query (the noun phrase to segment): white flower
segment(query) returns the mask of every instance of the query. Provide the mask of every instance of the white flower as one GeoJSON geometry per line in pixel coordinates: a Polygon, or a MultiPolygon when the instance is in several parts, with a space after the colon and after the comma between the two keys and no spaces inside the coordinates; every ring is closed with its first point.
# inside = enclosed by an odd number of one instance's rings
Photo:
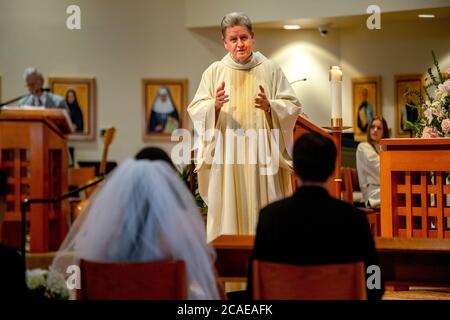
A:
{"type": "Polygon", "coordinates": [[[439,117],[443,117],[444,116],[444,112],[445,112],[443,108],[442,108],[440,104],[439,107],[434,108],[436,109],[432,109],[432,114],[439,118],[439,117]]]}
{"type": "Polygon", "coordinates": [[[47,288],[53,293],[62,297],[68,298],[69,296],[69,290],[68,290],[64,276],[60,273],[52,269],[50,269],[47,279],[47,288]]]}
{"type": "Polygon", "coordinates": [[[48,272],[47,270],[39,269],[34,269],[32,270],[27,270],[26,273],[26,280],[28,288],[32,290],[35,289],[39,288],[41,286],[45,287],[46,285],[46,279],[48,272]]]}
{"type": "Polygon", "coordinates": [[[437,100],[435,100],[431,105],[432,108],[436,109],[441,108],[442,104],[441,101],[437,100]]]}
{"type": "Polygon", "coordinates": [[[433,115],[432,110],[431,108],[427,108],[424,112],[424,115],[426,118],[429,125],[433,119],[433,115]]]}

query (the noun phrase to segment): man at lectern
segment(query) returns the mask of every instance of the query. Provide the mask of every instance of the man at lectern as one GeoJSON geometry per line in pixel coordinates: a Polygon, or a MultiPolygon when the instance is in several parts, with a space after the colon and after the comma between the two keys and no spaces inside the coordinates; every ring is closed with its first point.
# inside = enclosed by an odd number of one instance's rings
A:
{"type": "Polygon", "coordinates": [[[41,73],[34,67],[30,67],[25,70],[24,74],[24,78],[26,82],[26,85],[30,93],[30,94],[24,97],[18,102],[18,106],[37,106],[49,108],[63,108],[68,110],[67,105],[63,97],[54,94],[43,89],[44,79],[41,73]]]}

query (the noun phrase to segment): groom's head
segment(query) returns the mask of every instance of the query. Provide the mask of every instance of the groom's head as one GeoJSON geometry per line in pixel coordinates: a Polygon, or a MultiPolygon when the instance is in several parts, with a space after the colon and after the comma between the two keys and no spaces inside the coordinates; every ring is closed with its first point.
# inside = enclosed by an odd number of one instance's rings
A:
{"type": "Polygon", "coordinates": [[[296,142],[294,146],[294,166],[297,176],[304,182],[317,182],[322,183],[326,182],[334,170],[336,159],[336,148],[334,142],[330,139],[317,133],[308,133],[301,136],[296,142]]]}

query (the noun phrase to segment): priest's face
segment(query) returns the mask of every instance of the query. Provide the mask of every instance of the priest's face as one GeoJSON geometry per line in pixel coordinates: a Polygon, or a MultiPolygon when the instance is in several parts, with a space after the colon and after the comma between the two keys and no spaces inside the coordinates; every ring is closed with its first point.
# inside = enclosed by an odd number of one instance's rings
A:
{"type": "Polygon", "coordinates": [[[225,47],[231,55],[233,59],[238,62],[243,62],[247,60],[253,52],[253,48],[254,42],[253,33],[248,30],[246,26],[234,26],[226,29],[225,39],[223,39],[225,47]]]}

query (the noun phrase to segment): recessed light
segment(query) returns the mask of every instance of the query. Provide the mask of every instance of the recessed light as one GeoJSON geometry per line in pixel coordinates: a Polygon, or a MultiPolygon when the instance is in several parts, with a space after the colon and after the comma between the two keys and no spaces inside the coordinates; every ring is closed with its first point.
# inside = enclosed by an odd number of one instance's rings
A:
{"type": "Polygon", "coordinates": [[[418,14],[418,17],[421,18],[435,18],[435,15],[433,14],[418,14]]]}
{"type": "Polygon", "coordinates": [[[288,24],[289,25],[285,25],[282,27],[286,30],[298,30],[302,27],[300,25],[288,24]]]}

